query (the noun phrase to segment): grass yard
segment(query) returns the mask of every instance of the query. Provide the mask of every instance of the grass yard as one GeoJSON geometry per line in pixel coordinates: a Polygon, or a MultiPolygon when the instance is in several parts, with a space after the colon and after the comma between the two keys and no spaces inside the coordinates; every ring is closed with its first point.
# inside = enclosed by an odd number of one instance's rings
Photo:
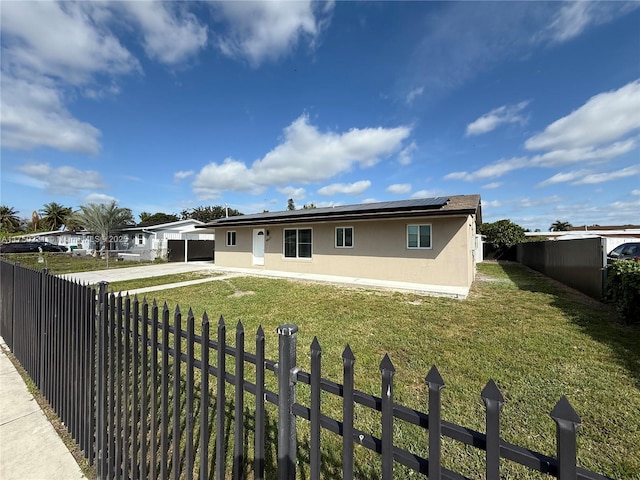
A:
{"type": "MultiPolygon", "coordinates": [[[[100,270],[107,268],[105,259],[95,258],[91,256],[76,256],[66,253],[41,253],[28,254],[2,254],[1,258],[7,261],[17,263],[29,268],[40,269],[48,268],[53,275],[100,270]],[[42,263],[38,260],[42,257],[42,263]]],[[[109,262],[109,269],[131,267],[152,264],[157,262],[127,261],[117,261],[112,257],[109,262]]]]}
{"type": "Polygon", "coordinates": [[[168,284],[213,277],[223,275],[219,272],[207,271],[193,271],[195,272],[190,272],[137,279],[114,282],[110,282],[108,285],[108,290],[116,292],[124,292],[135,289],[168,284]]]}
{"type": "MultiPolygon", "coordinates": [[[[555,457],[555,424],[548,414],[561,396],[566,395],[584,422],[578,431],[578,465],[613,478],[640,479],[640,328],[622,325],[611,309],[518,264],[480,263],[478,279],[466,301],[251,277],[243,277],[157,292],[153,295],[173,309],[178,303],[184,313],[191,306],[199,322],[204,311],[209,312],[214,336],[217,316],[225,315],[228,341],[232,344],[236,321],[241,320],[245,326],[247,351],[254,351],[255,331],[261,324],[266,332],[267,358],[277,360],[277,326],[287,323],[298,324],[298,366],[309,372],[309,346],[316,335],[322,347],[323,377],[342,384],[342,352],[348,342],[356,358],[355,381],[357,389],[380,397],[380,360],[388,352],[395,367],[395,402],[423,411],[427,411],[427,389],[423,379],[433,364],[437,366],[447,385],[443,392],[442,413],[445,420],[484,432],[484,408],[479,394],[489,378],[495,380],[505,398],[501,426],[503,440],[555,457]]],[[[445,440],[443,447],[443,465],[471,478],[483,478],[483,453],[445,440]]],[[[426,432],[398,420],[394,424],[395,444],[427,458],[426,432]]],[[[322,432],[323,474],[326,478],[340,477],[341,439],[328,432],[322,432]]],[[[356,445],[356,472],[359,478],[378,478],[380,457],[356,445]]],[[[356,406],[356,427],[379,436],[379,414],[356,406]]],[[[503,478],[548,478],[502,460],[503,478]]],[[[299,462],[304,463],[308,456],[308,422],[298,419],[299,462]]],[[[339,420],[342,416],[340,399],[323,394],[323,413],[339,420]]],[[[308,389],[300,384],[298,402],[308,405],[308,389]]],[[[266,372],[267,388],[276,390],[276,376],[266,372]]],[[[396,463],[396,478],[407,478],[411,474],[396,463]]],[[[308,477],[308,465],[299,469],[300,478],[308,477]]],[[[140,282],[132,282],[127,288],[142,286],[140,282]]],[[[233,359],[228,357],[227,365],[233,367],[233,359]]]]}

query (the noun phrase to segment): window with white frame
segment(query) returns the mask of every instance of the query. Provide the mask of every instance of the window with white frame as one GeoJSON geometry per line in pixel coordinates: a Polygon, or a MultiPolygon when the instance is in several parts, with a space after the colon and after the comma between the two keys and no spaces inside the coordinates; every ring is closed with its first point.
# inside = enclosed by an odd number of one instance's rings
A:
{"type": "Polygon", "coordinates": [[[289,258],[312,258],[312,229],[284,229],[284,245],[283,249],[284,257],[289,258]]]}
{"type": "Polygon", "coordinates": [[[407,248],[412,249],[428,249],[432,248],[432,233],[430,224],[421,224],[419,225],[407,225],[407,248]]]}
{"type": "Polygon", "coordinates": [[[226,234],[226,246],[236,246],[236,231],[227,231],[226,234]]]}
{"type": "Polygon", "coordinates": [[[138,234],[137,237],[137,244],[140,245],[144,245],[144,235],[142,234],[138,234]]]}
{"type": "Polygon", "coordinates": [[[335,234],[335,248],[353,248],[353,227],[336,227],[335,234]]]}

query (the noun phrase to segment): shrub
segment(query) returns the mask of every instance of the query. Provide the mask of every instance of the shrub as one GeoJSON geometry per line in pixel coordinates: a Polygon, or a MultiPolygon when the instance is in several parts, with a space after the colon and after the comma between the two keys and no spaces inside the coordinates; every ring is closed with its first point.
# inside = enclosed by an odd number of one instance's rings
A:
{"type": "Polygon", "coordinates": [[[632,260],[620,260],[615,262],[607,267],[607,281],[604,299],[609,303],[614,304],[617,310],[627,323],[640,322],[640,262],[632,260]]]}

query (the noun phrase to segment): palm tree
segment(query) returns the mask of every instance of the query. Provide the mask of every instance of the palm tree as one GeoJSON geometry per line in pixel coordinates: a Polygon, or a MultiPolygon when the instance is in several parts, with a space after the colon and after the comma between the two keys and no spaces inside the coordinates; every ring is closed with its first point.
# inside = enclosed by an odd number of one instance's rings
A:
{"type": "Polygon", "coordinates": [[[58,230],[61,226],[66,225],[67,219],[72,213],[72,209],[56,203],[57,202],[51,202],[44,205],[43,209],[40,211],[41,215],[41,224],[50,230],[58,230]]]}
{"type": "Polygon", "coordinates": [[[17,211],[11,207],[3,205],[0,205],[0,231],[9,233],[18,230],[20,226],[20,220],[17,215],[17,211]]]}
{"type": "Polygon", "coordinates": [[[74,214],[74,220],[85,229],[99,236],[101,241],[104,245],[108,268],[110,241],[113,234],[116,233],[125,226],[134,224],[133,216],[130,209],[118,207],[117,202],[114,200],[107,204],[97,204],[89,203],[88,205],[80,207],[80,211],[74,214]]]}
{"type": "Polygon", "coordinates": [[[551,231],[559,232],[560,231],[568,231],[570,227],[572,227],[571,223],[564,221],[557,220],[551,225],[550,230],[551,231]]]}

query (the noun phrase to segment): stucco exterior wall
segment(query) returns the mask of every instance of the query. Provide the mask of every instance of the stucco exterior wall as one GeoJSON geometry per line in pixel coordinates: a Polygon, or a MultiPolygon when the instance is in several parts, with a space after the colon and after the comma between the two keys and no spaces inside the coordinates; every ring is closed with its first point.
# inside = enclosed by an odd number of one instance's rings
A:
{"type": "Polygon", "coordinates": [[[438,285],[470,286],[475,276],[474,250],[475,240],[475,219],[471,216],[420,218],[369,221],[312,223],[289,225],[266,226],[264,266],[253,265],[252,246],[254,227],[216,228],[217,245],[215,263],[219,266],[251,268],[304,273],[311,273],[408,282],[438,285]],[[285,258],[283,254],[283,231],[288,228],[311,228],[313,237],[312,259],[285,258]],[[407,249],[407,224],[430,224],[432,233],[432,249],[407,249]],[[352,248],[335,248],[335,231],[336,227],[354,227],[354,240],[352,248]],[[226,246],[227,231],[236,231],[236,246],[226,246]]]}

